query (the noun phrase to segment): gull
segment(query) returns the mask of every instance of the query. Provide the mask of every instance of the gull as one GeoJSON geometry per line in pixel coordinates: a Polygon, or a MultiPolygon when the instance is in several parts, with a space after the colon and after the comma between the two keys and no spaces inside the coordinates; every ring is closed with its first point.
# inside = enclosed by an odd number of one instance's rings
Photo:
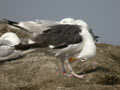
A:
{"type": "Polygon", "coordinates": [[[24,50],[32,48],[46,48],[52,53],[54,53],[55,57],[64,57],[61,60],[62,66],[62,70],[64,75],[67,76],[73,76],[78,78],[82,78],[86,75],[79,75],[74,72],[69,62],[71,58],[75,58],[73,59],[84,61],[89,59],[95,56],[96,54],[96,46],[94,38],[90,32],[87,23],[81,20],[80,22],[79,20],[79,25],[74,24],[62,24],[54,25],[50,26],[50,28],[42,32],[44,33],[40,34],[39,34],[31,39],[34,42],[30,44],[22,44],[16,45],[13,47],[17,50],[24,50]],[[64,62],[66,63],[70,71],[70,74],[68,74],[64,66],[64,62]]]}
{"type": "Polygon", "coordinates": [[[57,21],[49,20],[41,20],[37,19],[34,21],[22,21],[18,22],[10,20],[4,19],[2,21],[7,23],[8,24],[10,28],[19,29],[24,31],[27,32],[28,35],[32,35],[30,36],[33,37],[39,34],[40,34],[45,30],[49,28],[49,26],[58,24],[58,22],[57,21]]]}
{"type": "Polygon", "coordinates": [[[20,40],[15,33],[9,32],[8,32],[4,34],[0,37],[0,61],[4,61],[14,59],[20,57],[21,50],[20,52],[20,50],[16,50],[8,49],[11,47],[15,45],[18,45],[20,42],[20,40]]]}
{"type": "Polygon", "coordinates": [[[19,50],[11,49],[13,46],[18,45],[21,43],[20,39],[19,38],[15,33],[11,32],[8,32],[4,34],[0,37],[0,63],[2,61],[6,61],[15,59],[19,58],[24,55],[30,52],[34,51],[34,49],[30,50],[23,51],[19,50]]]}

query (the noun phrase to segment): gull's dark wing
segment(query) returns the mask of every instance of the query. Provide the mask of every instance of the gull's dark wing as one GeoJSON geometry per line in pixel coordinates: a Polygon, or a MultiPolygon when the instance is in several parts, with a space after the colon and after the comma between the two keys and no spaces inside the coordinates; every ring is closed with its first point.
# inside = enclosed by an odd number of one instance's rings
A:
{"type": "MultiPolygon", "coordinates": [[[[76,25],[55,25],[53,26],[49,26],[51,27],[47,30],[46,30],[41,34],[40,34],[33,38],[31,39],[36,43],[30,44],[21,44],[21,45],[23,49],[25,45],[26,49],[27,47],[31,48],[29,47],[49,47],[51,45],[55,47],[53,48],[64,48],[68,46],[68,45],[80,43],[82,42],[82,36],[79,34],[81,31],[80,27],[76,25]]],[[[17,47],[16,49],[18,49],[17,47]]]]}

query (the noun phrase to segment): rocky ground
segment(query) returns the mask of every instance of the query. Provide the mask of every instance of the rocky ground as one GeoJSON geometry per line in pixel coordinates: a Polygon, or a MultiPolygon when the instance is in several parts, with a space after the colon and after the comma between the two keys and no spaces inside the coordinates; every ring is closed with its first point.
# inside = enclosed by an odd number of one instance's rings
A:
{"type": "MultiPolygon", "coordinates": [[[[44,53],[42,49],[37,50],[36,52],[32,52],[18,59],[4,62],[0,62],[0,90],[120,90],[120,46],[111,45],[107,44],[97,44],[97,53],[96,57],[87,61],[83,62],[79,61],[71,62],[71,64],[75,71],[79,73],[80,74],[85,74],[86,76],[82,79],[80,79],[72,77],[67,77],[63,76],[61,70],[61,66],[60,59],[56,58],[53,56],[47,53],[44,53]]],[[[26,34],[20,34],[21,32],[17,30],[9,29],[6,24],[2,24],[4,23],[0,24],[0,30],[1,34],[5,33],[7,31],[12,31],[18,33],[19,37],[26,37],[26,34]]]]}

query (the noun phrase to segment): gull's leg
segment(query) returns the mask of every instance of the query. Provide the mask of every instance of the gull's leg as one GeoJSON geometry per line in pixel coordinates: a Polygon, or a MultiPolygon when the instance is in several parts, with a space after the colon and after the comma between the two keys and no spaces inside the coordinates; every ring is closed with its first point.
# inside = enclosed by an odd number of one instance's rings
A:
{"type": "Polygon", "coordinates": [[[79,78],[82,78],[86,75],[79,75],[75,73],[72,69],[71,65],[70,65],[68,60],[65,60],[65,61],[67,65],[70,70],[72,76],[79,78]]]}
{"type": "Polygon", "coordinates": [[[61,59],[62,69],[63,74],[67,72],[66,71],[64,65],[64,61],[62,60],[61,59]]]}
{"type": "Polygon", "coordinates": [[[66,69],[65,71],[64,60],[61,60],[62,67],[62,71],[65,76],[73,76],[68,74],[67,75],[66,69]]]}

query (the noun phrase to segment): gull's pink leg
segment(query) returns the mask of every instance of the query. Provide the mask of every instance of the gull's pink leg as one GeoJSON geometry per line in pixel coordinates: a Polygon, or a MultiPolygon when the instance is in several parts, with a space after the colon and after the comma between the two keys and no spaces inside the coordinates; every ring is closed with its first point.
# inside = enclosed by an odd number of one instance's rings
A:
{"type": "Polygon", "coordinates": [[[66,63],[71,72],[71,75],[78,78],[82,78],[86,75],[79,75],[77,74],[73,71],[71,66],[70,65],[68,60],[65,60],[66,63]]]}
{"type": "Polygon", "coordinates": [[[62,67],[62,71],[64,76],[69,76],[67,77],[73,76],[71,74],[67,74],[67,73],[64,66],[64,60],[61,60],[62,67]]]}

